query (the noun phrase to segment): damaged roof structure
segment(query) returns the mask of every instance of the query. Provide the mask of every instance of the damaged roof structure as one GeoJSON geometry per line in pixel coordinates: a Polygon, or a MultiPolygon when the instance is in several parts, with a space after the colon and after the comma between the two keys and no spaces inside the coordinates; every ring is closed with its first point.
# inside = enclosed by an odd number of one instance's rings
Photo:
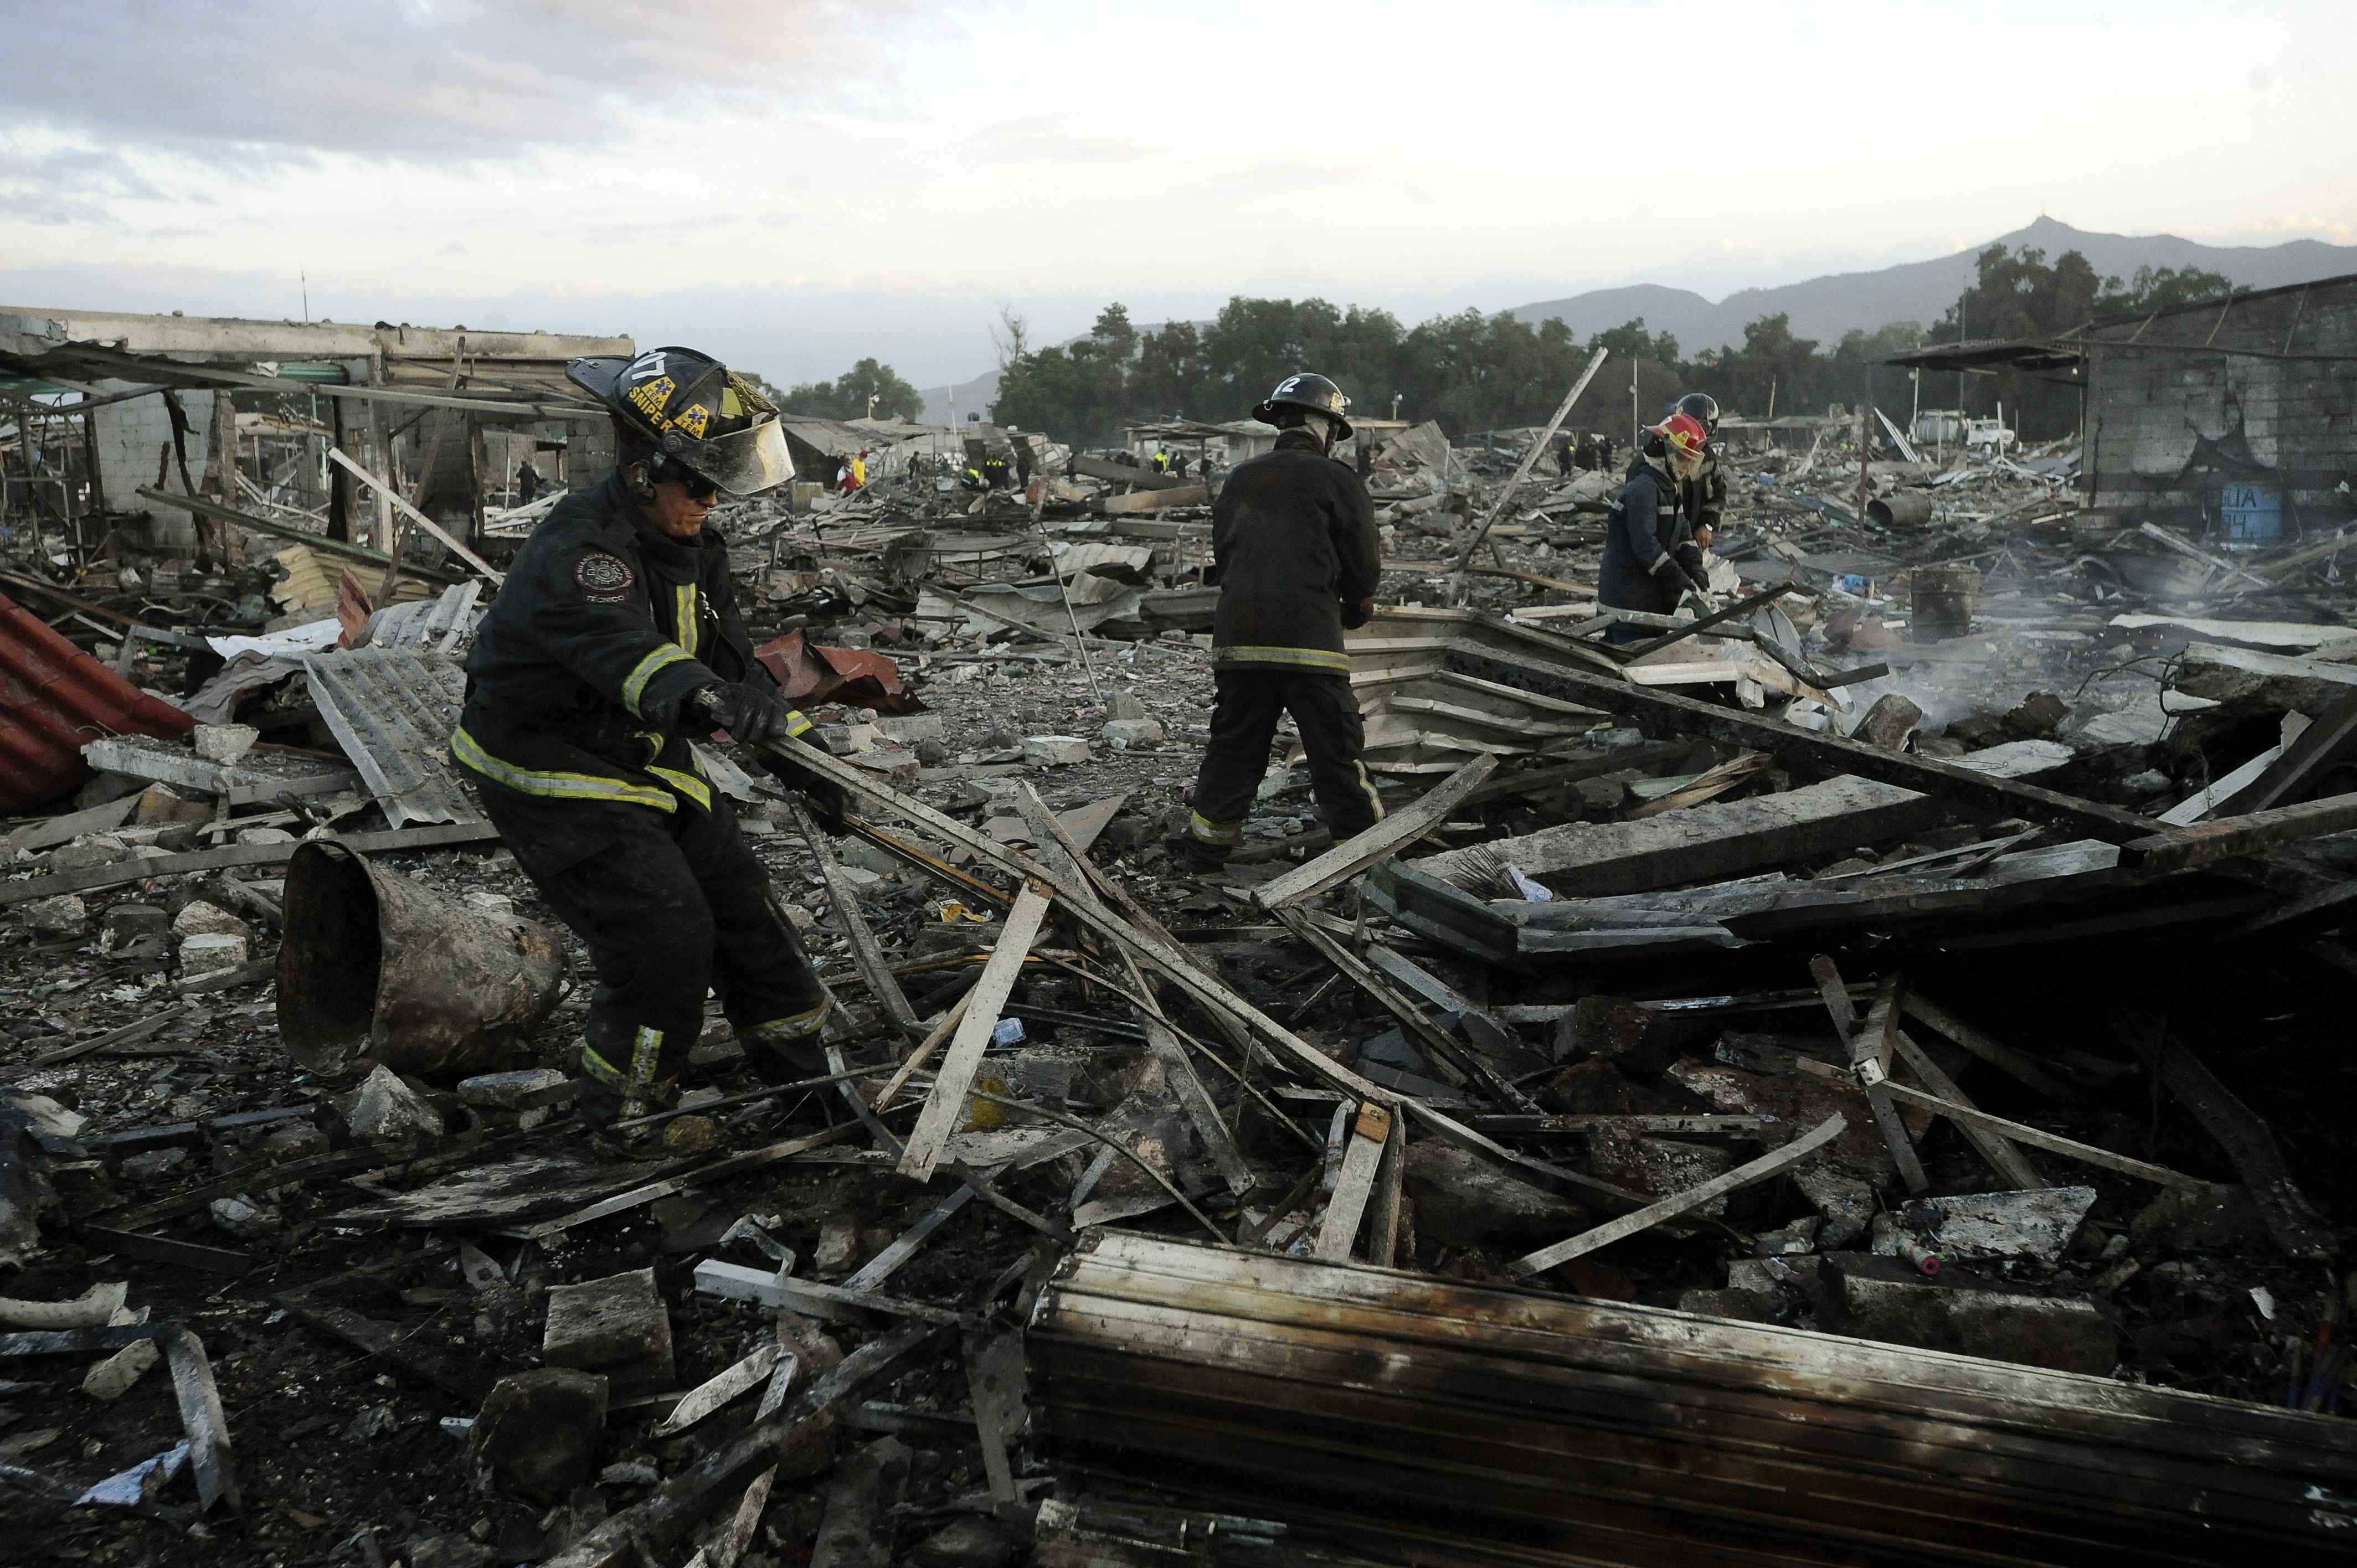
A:
{"type": "Polygon", "coordinates": [[[1209,735],[1211,511],[1232,426],[1184,422],[1130,433],[1214,458],[1182,478],[1027,434],[1034,472],[971,489],[943,456],[1006,433],[791,419],[824,471],[714,514],[761,660],[817,726],[785,754],[850,799],[840,836],[719,736],[697,747],[837,1000],[823,1075],[758,1082],[716,1005],[690,1061],[704,1079],[636,1158],[594,1147],[573,1110],[588,968],[447,753],[474,626],[552,499],[515,496],[498,442],[563,443],[565,485],[598,479],[604,419],[561,383],[564,353],[628,351],[630,339],[0,311],[0,371],[42,381],[23,417],[83,433],[9,451],[0,581],[0,1514],[31,1539],[113,1563],[770,1564],[2217,1563],[2342,1554],[2357,1511],[2348,1348],[2347,1096],[2332,1053],[2357,994],[2357,620],[2336,563],[2347,522],[2342,287],[2323,284],[2006,349],[2087,365],[2085,440],[1924,453],[1876,412],[1725,422],[1728,510],[1707,564],[1720,610],[1655,617],[1600,603],[1598,557],[1620,476],[1553,464],[1557,429],[1449,435],[1431,422],[1369,422],[1364,463],[1384,547],[1378,612],[1346,644],[1383,821],[1340,843],[1317,818],[1296,736],[1282,737],[1226,869],[1191,875],[1168,851],[1209,735]],[[2233,488],[2273,484],[2286,526],[2257,530],[2233,488]],[[834,494],[833,459],[866,446],[868,486],[834,494]]]}

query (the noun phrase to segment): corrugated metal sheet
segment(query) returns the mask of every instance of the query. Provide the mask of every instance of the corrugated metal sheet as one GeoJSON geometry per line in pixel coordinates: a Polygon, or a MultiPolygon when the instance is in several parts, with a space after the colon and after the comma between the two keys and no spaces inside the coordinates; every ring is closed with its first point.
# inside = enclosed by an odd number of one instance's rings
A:
{"type": "Polygon", "coordinates": [[[27,811],[56,800],[90,776],[80,748],[86,742],[113,735],[135,734],[171,737],[188,735],[196,723],[188,714],[135,688],[5,596],[0,594],[0,811],[27,811]]]}
{"type": "Polygon", "coordinates": [[[369,786],[394,829],[412,823],[475,823],[485,820],[461,789],[447,750],[464,697],[464,675],[455,660],[413,650],[371,647],[309,656],[305,662],[309,689],[321,715],[369,786]]]}
{"type": "Polygon", "coordinates": [[[413,649],[446,654],[455,653],[470,636],[480,613],[475,607],[483,585],[478,578],[446,589],[438,597],[397,604],[375,612],[369,624],[367,646],[390,649],[413,649]]]}
{"type": "Polygon", "coordinates": [[[1034,1437],[1071,1463],[1300,1525],[1329,1528],[1386,1563],[1794,1568],[1801,1564],[2029,1565],[2245,1564],[2346,1559],[2357,1516],[2357,1428],[2332,1417],[1836,1336],[1102,1230],[1087,1237],[1040,1295],[1027,1337],[1034,1437]]]}

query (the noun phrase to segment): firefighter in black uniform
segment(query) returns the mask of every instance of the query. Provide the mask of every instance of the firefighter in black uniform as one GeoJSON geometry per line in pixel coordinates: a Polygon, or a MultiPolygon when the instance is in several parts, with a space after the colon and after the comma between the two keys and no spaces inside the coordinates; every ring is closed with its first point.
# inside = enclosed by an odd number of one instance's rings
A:
{"type": "MultiPolygon", "coordinates": [[[[1679,486],[1697,474],[1708,436],[1700,422],[1681,412],[1645,432],[1640,457],[1608,517],[1608,532],[1599,574],[1599,601],[1603,607],[1666,615],[1687,597],[1708,604],[1704,563],[1681,506],[1679,486]]],[[[1608,634],[1609,640],[1631,643],[1657,634],[1646,628],[1619,625],[1608,634]]]]}
{"type": "Polygon", "coordinates": [[[1210,739],[1197,780],[1184,856],[1199,868],[1217,865],[1233,847],[1268,764],[1270,744],[1282,714],[1292,714],[1307,752],[1314,795],[1336,839],[1346,839],[1375,824],[1384,811],[1360,757],[1364,739],[1342,634],[1369,621],[1380,572],[1379,546],[1369,492],[1351,466],[1330,456],[1334,443],[1351,436],[1347,397],[1326,377],[1302,373],[1286,379],[1252,415],[1283,430],[1271,452],[1237,466],[1227,477],[1214,506],[1214,564],[1205,580],[1221,587],[1213,639],[1215,697],[1210,739]]]}
{"type": "MultiPolygon", "coordinates": [[[[699,768],[687,736],[720,726],[745,745],[809,729],[756,660],[733,597],[726,543],[704,521],[721,493],[750,495],[792,477],[776,411],[744,380],[702,354],[674,347],[623,359],[575,360],[566,374],[613,413],[619,463],[602,486],[568,494],[529,538],[481,625],[467,663],[468,698],[450,750],[478,778],[485,812],[544,899],[588,946],[597,975],[579,1058],[593,1126],[670,1103],[714,986],[753,1070],[771,1082],[824,1072],[818,1039],[832,1000],[771,897],[767,875],[740,836],[732,808],[699,768]]],[[[772,770],[804,789],[822,817],[839,826],[843,796],[823,781],[772,760],[772,770]]]]}
{"type": "Polygon", "coordinates": [[[1723,514],[1726,498],[1724,450],[1717,436],[1721,416],[1717,403],[1709,394],[1697,392],[1682,397],[1673,412],[1688,414],[1703,425],[1706,438],[1704,457],[1694,478],[1679,484],[1681,506],[1697,546],[1706,553],[1711,549],[1723,514]]]}

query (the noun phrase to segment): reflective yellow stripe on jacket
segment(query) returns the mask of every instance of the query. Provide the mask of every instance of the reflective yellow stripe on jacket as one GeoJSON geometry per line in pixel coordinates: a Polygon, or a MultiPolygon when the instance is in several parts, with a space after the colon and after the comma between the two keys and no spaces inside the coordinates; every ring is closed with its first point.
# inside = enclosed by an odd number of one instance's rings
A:
{"type": "Polygon", "coordinates": [[[621,693],[623,703],[632,715],[644,718],[640,707],[640,701],[650,680],[661,670],[673,663],[690,660],[693,654],[676,644],[665,643],[659,646],[646,655],[633,669],[623,683],[621,693]]]}
{"type": "MultiPolygon", "coordinates": [[[[462,726],[453,732],[450,744],[453,759],[490,779],[519,792],[550,798],[616,801],[639,804],[664,811],[676,811],[677,800],[670,791],[593,774],[525,769],[492,757],[462,726]]],[[[709,809],[708,789],[703,802],[709,809]]]]}
{"type": "Polygon", "coordinates": [[[1247,664],[1280,666],[1349,675],[1351,667],[1347,653],[1314,649],[1247,645],[1225,645],[1213,648],[1213,663],[1218,664],[1247,664]]]}

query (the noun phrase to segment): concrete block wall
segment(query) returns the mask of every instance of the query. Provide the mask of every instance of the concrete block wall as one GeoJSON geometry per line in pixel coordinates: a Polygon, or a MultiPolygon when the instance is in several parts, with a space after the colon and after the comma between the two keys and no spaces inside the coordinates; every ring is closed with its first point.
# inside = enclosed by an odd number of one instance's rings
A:
{"type": "Polygon", "coordinates": [[[2215,306],[2158,318],[2138,336],[2135,324],[2102,328],[2089,337],[2110,345],[2093,351],[2088,371],[2085,484],[2091,507],[2170,525],[2206,529],[2215,521],[2218,476],[2185,473],[2200,437],[2225,441],[2239,426],[2255,460],[2281,473],[2288,520],[2311,532],[2341,526],[2353,518],[2350,501],[2336,487],[2357,473],[2357,279],[2237,302],[2221,317],[2215,306]]]}
{"type": "MultiPolygon", "coordinates": [[[[157,505],[137,496],[139,487],[156,487],[159,454],[172,448],[172,424],[161,394],[135,398],[98,410],[91,415],[101,483],[108,508],[117,511],[149,511],[153,520],[147,541],[159,547],[193,547],[196,538],[191,514],[157,505]]],[[[201,489],[210,449],[214,392],[184,390],[178,394],[192,427],[186,437],[188,474],[201,489]]],[[[177,493],[181,489],[176,459],[162,488],[177,493]]],[[[106,392],[129,390],[133,382],[102,382],[106,392]]]]}

